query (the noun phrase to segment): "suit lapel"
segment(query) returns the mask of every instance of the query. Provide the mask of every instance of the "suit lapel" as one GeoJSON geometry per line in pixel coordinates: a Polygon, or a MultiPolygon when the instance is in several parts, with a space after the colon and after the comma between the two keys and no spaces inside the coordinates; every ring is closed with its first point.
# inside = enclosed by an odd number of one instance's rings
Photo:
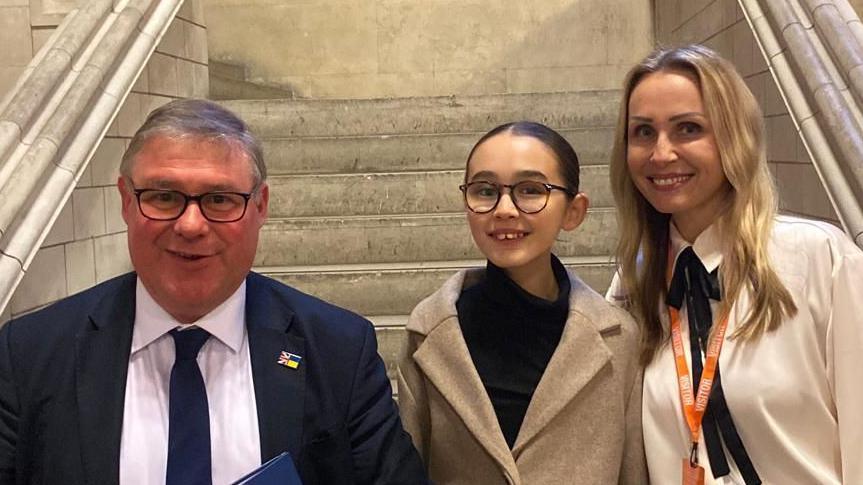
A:
{"type": "Polygon", "coordinates": [[[510,476],[518,476],[515,462],[502,433],[490,400],[486,396],[486,391],[474,366],[459,326],[457,318],[453,316],[442,322],[428,335],[414,354],[414,359],[430,381],[454,410],[474,437],[510,476]]]}
{"type": "Polygon", "coordinates": [[[546,426],[610,360],[610,352],[605,345],[598,331],[580,315],[571,314],[562,338],[537,387],[526,414],[513,449],[513,454],[518,454],[524,446],[546,426]]]}
{"type": "Polygon", "coordinates": [[[534,393],[512,451],[514,456],[518,456],[524,447],[558,415],[564,408],[610,361],[612,354],[604,342],[602,334],[615,329],[620,324],[608,322],[604,319],[587,318],[583,312],[587,311],[592,314],[594,305],[587,296],[589,292],[579,280],[572,278],[572,285],[570,303],[570,313],[561,339],[534,393]]]}
{"type": "Polygon", "coordinates": [[[118,282],[118,288],[105,296],[95,307],[90,316],[90,326],[79,333],[76,338],[76,383],[79,433],[81,437],[82,459],[87,483],[117,483],[119,479],[119,459],[125,392],[135,310],[135,294],[136,274],[129,274],[118,282]]]}
{"type": "Polygon", "coordinates": [[[281,352],[288,352],[302,357],[306,355],[304,338],[291,325],[294,313],[277,299],[272,290],[260,276],[251,273],[247,280],[246,319],[254,384],[262,458],[264,463],[284,451],[289,451],[296,459],[300,450],[302,433],[305,396],[305,378],[307,366],[304,361],[294,370],[278,363],[281,352]]]}

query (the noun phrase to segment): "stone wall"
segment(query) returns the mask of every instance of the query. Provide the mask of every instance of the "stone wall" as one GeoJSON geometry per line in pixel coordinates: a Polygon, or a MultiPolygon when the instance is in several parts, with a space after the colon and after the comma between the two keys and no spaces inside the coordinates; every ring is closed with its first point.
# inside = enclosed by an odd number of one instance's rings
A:
{"type": "Polygon", "coordinates": [[[286,89],[298,97],[333,98],[361,98],[558,91],[617,88],[625,70],[653,44],[651,0],[370,0],[308,0],[301,2],[284,2],[273,0],[210,0],[206,2],[210,56],[214,60],[245,67],[248,81],[286,89]]]}
{"type": "MultiPolygon", "coordinates": [[[[143,71],[57,220],[0,320],[5,322],[11,316],[27,312],[94,285],[131,269],[127,250],[125,226],[120,214],[120,200],[116,185],[120,160],[129,140],[151,110],[172,99],[180,97],[206,97],[208,93],[207,47],[202,0],[189,0],[183,6],[143,71]]],[[[53,26],[41,27],[25,23],[29,32],[13,50],[25,50],[57,25],[63,16],[58,14],[53,26]]],[[[20,12],[22,22],[28,17],[28,7],[21,7],[20,12]]],[[[0,28],[0,39],[6,32],[0,28]]],[[[0,11],[0,24],[5,20],[0,11]]]]}
{"type": "Polygon", "coordinates": [[[655,12],[656,38],[661,44],[673,44],[691,42],[700,42],[716,50],[735,64],[758,100],[764,112],[768,146],[768,159],[779,189],[780,209],[785,212],[839,223],[838,219],[773,80],[760,50],[736,0],[656,0],[655,12]]]}

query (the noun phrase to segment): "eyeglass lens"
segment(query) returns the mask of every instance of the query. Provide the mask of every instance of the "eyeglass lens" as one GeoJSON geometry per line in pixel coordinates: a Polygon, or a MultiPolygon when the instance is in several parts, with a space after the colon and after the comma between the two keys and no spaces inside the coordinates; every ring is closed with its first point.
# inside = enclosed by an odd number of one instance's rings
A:
{"type": "MultiPolygon", "coordinates": [[[[511,186],[510,191],[512,200],[518,209],[526,213],[538,212],[544,208],[548,201],[549,189],[542,183],[534,181],[521,181],[511,186]]],[[[478,213],[489,212],[495,208],[501,196],[502,185],[490,182],[474,182],[467,185],[465,193],[466,203],[471,210],[478,213]]]]}
{"type": "MultiPolygon", "coordinates": [[[[144,190],[140,192],[139,201],[142,213],[151,219],[166,220],[176,219],[182,215],[191,197],[178,191],[160,190],[144,190]]],[[[200,209],[205,218],[214,221],[232,221],[240,219],[244,215],[247,200],[243,195],[236,193],[225,193],[215,192],[201,195],[197,197],[200,209]]]]}

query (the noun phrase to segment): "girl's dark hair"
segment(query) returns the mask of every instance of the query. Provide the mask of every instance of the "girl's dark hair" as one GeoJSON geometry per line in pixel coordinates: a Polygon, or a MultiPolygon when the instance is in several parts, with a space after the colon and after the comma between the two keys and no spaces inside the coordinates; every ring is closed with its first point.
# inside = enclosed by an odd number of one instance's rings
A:
{"type": "Polygon", "coordinates": [[[579,192],[579,163],[577,154],[568,141],[556,131],[540,123],[529,121],[517,121],[503,124],[494,128],[480,138],[471,150],[467,158],[465,174],[465,182],[467,175],[467,166],[479,146],[489,139],[499,134],[507,132],[515,136],[526,136],[536,139],[552,150],[556,157],[567,188],[574,194],[579,192]]]}

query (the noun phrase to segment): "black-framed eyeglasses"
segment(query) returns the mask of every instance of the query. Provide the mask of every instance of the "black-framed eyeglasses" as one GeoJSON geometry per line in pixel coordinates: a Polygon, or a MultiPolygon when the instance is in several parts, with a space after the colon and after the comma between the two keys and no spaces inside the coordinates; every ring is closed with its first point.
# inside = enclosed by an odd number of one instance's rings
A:
{"type": "Polygon", "coordinates": [[[511,199],[516,208],[523,213],[530,214],[539,212],[546,207],[552,190],[561,190],[572,198],[576,193],[565,187],[537,181],[525,180],[512,184],[502,184],[486,181],[475,181],[458,186],[464,195],[465,203],[468,209],[475,213],[488,213],[495,209],[499,202],[504,188],[509,188],[511,199]]]}
{"type": "Polygon", "coordinates": [[[197,195],[191,195],[175,190],[151,189],[133,189],[141,214],[148,219],[159,221],[169,221],[179,219],[192,201],[196,202],[204,218],[211,222],[222,223],[236,222],[244,217],[249,200],[255,192],[257,187],[248,193],[221,191],[204,193],[197,195]]]}

